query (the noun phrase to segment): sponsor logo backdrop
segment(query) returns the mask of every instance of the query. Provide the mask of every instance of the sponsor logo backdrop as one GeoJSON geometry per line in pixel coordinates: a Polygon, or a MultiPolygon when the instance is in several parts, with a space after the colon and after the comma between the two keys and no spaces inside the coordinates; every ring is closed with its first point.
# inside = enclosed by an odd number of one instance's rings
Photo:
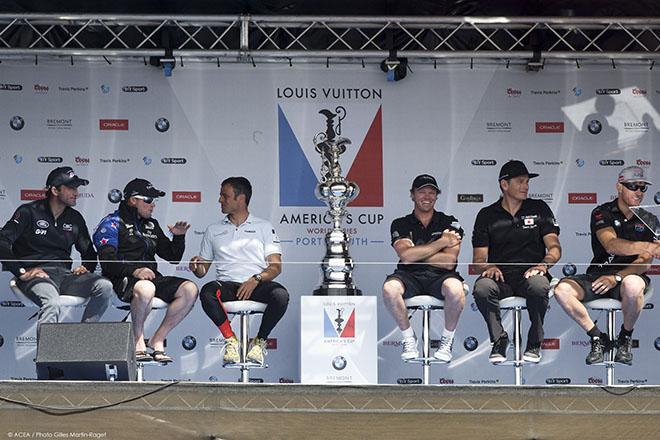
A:
{"type": "MultiPolygon", "coordinates": [[[[353,141],[341,159],[343,172],[362,186],[360,197],[350,206],[344,225],[350,234],[356,282],[366,295],[378,296],[379,383],[411,383],[421,377],[421,367],[400,362],[399,334],[380,299],[382,281],[395,268],[396,256],[389,243],[389,222],[412,209],[408,191],[415,174],[433,173],[443,190],[436,208],[456,216],[467,231],[458,267],[471,286],[477,276],[469,273],[471,229],[478,209],[498,199],[497,174],[501,165],[511,158],[520,159],[541,176],[531,182],[530,193],[549,202],[559,221],[564,257],[551,273],[560,277],[563,265],[574,264],[581,273],[590,259],[589,213],[596,204],[613,199],[616,174],[623,165],[643,165],[658,184],[658,94],[641,92],[660,88],[649,69],[548,67],[538,74],[493,67],[484,68],[415,66],[415,73],[400,83],[389,83],[378,69],[349,66],[225,66],[221,69],[192,64],[177,68],[171,78],[163,77],[161,70],[136,64],[38,65],[4,62],[0,78],[0,189],[0,209],[3,225],[18,205],[41,197],[47,173],[56,166],[69,165],[91,182],[77,203],[91,231],[105,214],[116,208],[105,195],[135,177],[145,177],[169,194],[158,202],[155,215],[163,224],[183,219],[192,223],[182,264],[160,263],[161,272],[190,278],[200,285],[212,279],[196,280],[189,272],[185,261],[197,254],[204,229],[221,216],[217,199],[221,179],[244,174],[255,186],[250,211],[273,222],[283,242],[284,271],[279,279],[291,293],[289,310],[270,338],[269,368],[252,373],[267,382],[299,382],[300,296],[311,294],[321,281],[318,264],[324,253],[324,236],[330,225],[326,209],[312,196],[321,161],[311,139],[326,127],[320,109],[346,108],[340,134],[353,141]]],[[[221,369],[221,338],[198,304],[184,322],[170,334],[167,350],[176,358],[173,365],[147,371],[149,379],[237,381],[237,371],[221,369]]],[[[527,384],[602,384],[604,368],[586,366],[587,336],[550,300],[542,364],[524,369],[527,384]]],[[[432,383],[477,384],[505,384],[514,382],[511,367],[493,367],[486,361],[490,349],[485,326],[470,295],[458,328],[453,361],[449,366],[432,366],[432,383]]],[[[8,288],[9,273],[0,273],[0,337],[0,378],[35,378],[36,335],[32,309],[21,307],[8,288]]],[[[634,367],[616,369],[619,383],[660,384],[657,315],[655,308],[645,309],[635,331],[637,342],[634,367]]],[[[438,340],[442,327],[442,317],[434,312],[431,338],[438,340]]],[[[152,332],[163,315],[157,310],[146,324],[152,332]]],[[[112,309],[103,319],[120,320],[125,313],[112,309]]],[[[649,191],[645,203],[654,204],[655,191],[649,191]]],[[[72,310],[68,319],[79,319],[81,310],[72,310]]],[[[419,336],[420,316],[412,317],[419,336]]],[[[505,315],[505,326],[511,326],[511,316],[505,315]]]]}

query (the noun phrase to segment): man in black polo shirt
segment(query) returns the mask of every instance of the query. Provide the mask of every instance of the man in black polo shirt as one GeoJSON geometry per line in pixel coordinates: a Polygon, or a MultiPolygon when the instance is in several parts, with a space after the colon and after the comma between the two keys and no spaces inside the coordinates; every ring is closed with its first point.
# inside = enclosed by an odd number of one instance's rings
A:
{"type": "Polygon", "coordinates": [[[501,323],[499,301],[509,296],[520,296],[526,298],[528,312],[531,323],[523,360],[536,363],[541,360],[541,344],[543,340],[543,322],[547,308],[550,277],[548,270],[561,257],[561,247],[558,239],[559,227],[549,206],[542,200],[528,199],[529,179],[539,175],[529,172],[523,162],[512,160],[503,165],[499,175],[499,184],[503,195],[497,202],[480,210],[476,219],[472,238],[473,250],[473,262],[481,275],[475,283],[473,294],[477,305],[486,322],[493,347],[489,357],[491,363],[505,362],[508,343],[508,336],[501,323]]]}
{"type": "Polygon", "coordinates": [[[555,297],[566,313],[582,327],[591,338],[591,349],[586,359],[587,364],[602,362],[604,351],[609,349],[611,343],[607,334],[603,333],[591,319],[583,303],[600,298],[613,298],[621,301],[624,320],[616,342],[618,347],[613,361],[632,365],[632,331],[644,304],[643,295],[649,290],[650,280],[646,273],[654,257],[660,256],[660,242],[654,240],[654,235],[633,213],[629,207],[641,205],[644,194],[651,182],[640,167],[633,166],[625,168],[620,172],[616,186],[618,197],[614,200],[596,207],[591,214],[591,243],[594,256],[585,274],[564,278],[555,288],[555,297]]]}
{"type": "Polygon", "coordinates": [[[434,355],[438,360],[449,362],[453,356],[451,352],[455,330],[465,302],[462,278],[455,270],[461,242],[463,230],[455,217],[433,210],[440,191],[435,178],[427,174],[422,174],[414,179],[410,193],[415,207],[411,214],[394,220],[391,225],[391,242],[400,260],[395,272],[387,276],[383,289],[385,304],[403,334],[401,359],[408,360],[419,357],[416,335],[410,325],[404,299],[419,295],[431,295],[444,300],[445,326],[438,349],[434,355]]]}
{"type": "Polygon", "coordinates": [[[114,292],[110,281],[94,273],[97,263],[97,257],[84,218],[74,207],[77,201],[79,186],[89,184],[88,180],[78,177],[71,167],[58,167],[49,173],[46,183],[45,198],[21,205],[0,232],[0,256],[4,270],[14,273],[17,285],[27,297],[39,305],[38,324],[60,322],[59,292],[67,295],[90,298],[82,317],[82,322],[94,322],[99,320],[109,305],[114,292]],[[72,269],[71,249],[73,245],[80,254],[82,265],[72,269]]]}

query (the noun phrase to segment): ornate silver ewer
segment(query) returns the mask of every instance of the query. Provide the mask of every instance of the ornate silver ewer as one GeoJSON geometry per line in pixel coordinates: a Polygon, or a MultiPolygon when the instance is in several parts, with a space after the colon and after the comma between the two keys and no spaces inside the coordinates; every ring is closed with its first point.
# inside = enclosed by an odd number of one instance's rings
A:
{"type": "Polygon", "coordinates": [[[317,134],[313,140],[317,151],[322,157],[321,178],[315,189],[316,197],[327,204],[332,221],[332,230],[325,235],[326,252],[321,264],[323,279],[321,286],[314,291],[314,295],[344,295],[361,295],[361,291],[354,286],[352,274],[354,267],[353,261],[349,254],[349,238],[342,228],[342,218],[346,213],[346,205],[356,198],[360,192],[357,184],[348,181],[341,175],[342,171],[339,161],[340,155],[346,151],[346,145],[352,144],[349,139],[336,136],[341,134],[341,122],[346,114],[345,109],[340,106],[335,109],[336,114],[326,108],[318,112],[326,117],[326,131],[317,134]],[[337,123],[335,131],[335,117],[339,117],[337,123]]]}

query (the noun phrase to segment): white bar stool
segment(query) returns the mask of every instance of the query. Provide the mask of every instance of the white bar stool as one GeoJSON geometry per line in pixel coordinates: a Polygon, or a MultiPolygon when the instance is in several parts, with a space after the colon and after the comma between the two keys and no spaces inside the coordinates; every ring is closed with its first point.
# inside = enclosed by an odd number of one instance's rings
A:
{"type": "MultiPolygon", "coordinates": [[[[526,297],[511,296],[500,300],[499,302],[500,310],[512,311],[513,317],[513,336],[512,340],[514,348],[514,359],[510,361],[506,361],[499,363],[493,365],[497,366],[514,366],[514,375],[515,385],[522,385],[523,381],[523,364],[528,363],[523,359],[522,340],[522,310],[527,310],[526,297]]],[[[551,299],[554,295],[554,288],[559,282],[559,278],[553,278],[550,283],[550,288],[547,296],[551,299]]]]}
{"type": "MultiPolygon", "coordinates": [[[[430,312],[436,310],[444,310],[444,301],[430,295],[418,295],[404,300],[407,309],[413,311],[422,310],[422,357],[406,360],[403,362],[412,363],[418,363],[423,365],[423,384],[428,385],[430,376],[430,364],[448,363],[437,359],[431,355],[430,320],[430,312]]],[[[463,283],[465,295],[469,293],[469,288],[467,284],[463,283]]]]}
{"type": "MultiPolygon", "coordinates": [[[[83,307],[89,302],[89,298],[67,295],[61,294],[59,297],[59,307],[83,307]]],[[[9,283],[10,288],[18,300],[26,307],[35,308],[39,308],[39,306],[25,295],[23,291],[19,288],[17,283],[16,278],[12,278],[9,283]]],[[[29,321],[38,315],[38,311],[28,318],[29,321]]]]}
{"type": "Polygon", "coordinates": [[[241,362],[233,364],[229,364],[222,366],[225,368],[239,368],[241,371],[241,383],[249,383],[249,370],[253,368],[268,368],[267,364],[262,365],[246,361],[249,338],[249,316],[255,314],[263,314],[266,308],[267,304],[255,301],[246,300],[244,301],[228,301],[223,303],[225,310],[227,314],[236,315],[240,315],[240,330],[241,362]]]}
{"type": "MultiPolygon", "coordinates": [[[[614,344],[616,335],[616,312],[621,312],[621,301],[609,298],[601,298],[584,303],[585,307],[591,310],[598,311],[603,311],[607,313],[607,333],[612,343],[609,350],[605,354],[605,360],[601,363],[592,364],[592,366],[596,365],[600,366],[604,365],[606,369],[606,383],[608,387],[614,385],[615,375],[615,364],[614,360],[615,350],[614,344]]],[[[648,303],[653,295],[653,287],[651,286],[644,296],[644,304],[648,303]]]]}

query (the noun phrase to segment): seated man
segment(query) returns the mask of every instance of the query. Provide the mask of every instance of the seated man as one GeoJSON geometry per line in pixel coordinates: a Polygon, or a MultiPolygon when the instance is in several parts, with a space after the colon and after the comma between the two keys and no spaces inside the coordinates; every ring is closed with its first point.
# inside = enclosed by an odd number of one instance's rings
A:
{"type": "Polygon", "coordinates": [[[512,160],[502,166],[498,179],[502,196],[494,203],[480,210],[475,221],[472,239],[474,265],[481,275],[475,282],[473,293],[475,302],[487,325],[492,347],[488,360],[494,364],[505,362],[509,336],[501,325],[500,300],[516,295],[525,298],[531,324],[523,357],[526,362],[539,363],[542,356],[541,347],[544,337],[543,325],[549,299],[550,276],[547,270],[561,258],[561,248],[558,237],[559,227],[550,208],[544,201],[528,198],[529,180],[539,174],[529,173],[523,161],[512,160]]]}
{"type": "Polygon", "coordinates": [[[165,236],[157,220],[152,217],[157,198],[166,194],[155,188],[146,180],[137,178],[131,181],[125,187],[119,209],[102,219],[93,237],[101,261],[102,273],[112,281],[115,291],[121,300],[131,304],[131,316],[136,346],[136,360],[143,361],[154,360],[160,362],[171,362],[172,358],[165,353],[164,347],[167,334],[183,320],[193,306],[198,294],[197,286],[192,282],[183,278],[172,276],[163,276],[157,269],[155,254],[173,264],[178,263],[183,255],[185,247],[185,234],[190,226],[187,222],[179,221],[167,227],[173,235],[172,240],[165,236]],[[155,296],[169,304],[164,319],[154,334],[149,340],[149,347],[154,351],[148,355],[144,335],[144,323],[151,310],[151,302],[155,296]]]}
{"type": "Polygon", "coordinates": [[[224,218],[206,229],[201,245],[200,255],[192,258],[189,267],[197,277],[202,278],[206,274],[212,263],[216,263],[216,280],[202,286],[200,298],[204,310],[208,316],[219,329],[226,341],[223,359],[224,364],[240,363],[239,342],[231,328],[223,302],[239,300],[252,300],[267,304],[256,338],[251,340],[246,360],[264,365],[266,340],[287,309],[289,297],[287,290],[280,284],[273,281],[281,272],[281,250],[280,241],[273,227],[268,221],[252,216],[247,210],[253,190],[250,183],[245,177],[231,177],[224,180],[221,185],[219,201],[224,218]]]}
{"type": "Polygon", "coordinates": [[[72,207],[76,205],[79,186],[89,184],[88,180],[79,178],[70,167],[59,167],[50,172],[47,178],[45,198],[19,206],[12,217],[0,231],[0,258],[3,264],[3,269],[12,272],[16,277],[17,285],[27,297],[39,305],[38,324],[60,322],[59,294],[63,293],[67,295],[90,298],[82,317],[82,322],[98,322],[109,305],[113,294],[112,285],[108,280],[94,273],[97,263],[97,256],[91,241],[85,221],[80,213],[72,207]],[[82,264],[72,270],[71,247],[76,247],[81,256],[82,264]]]}
{"type": "Polygon", "coordinates": [[[402,335],[402,359],[409,360],[419,357],[416,337],[410,324],[404,298],[409,298],[419,295],[431,295],[445,301],[445,326],[435,358],[447,362],[451,360],[453,339],[459,318],[464,306],[465,298],[462,278],[455,270],[463,232],[458,220],[434,209],[440,190],[434,177],[424,174],[414,179],[410,193],[414,206],[413,212],[407,216],[395,219],[391,225],[391,234],[392,244],[400,260],[395,272],[387,276],[383,289],[384,302],[390,313],[396,321],[402,335]]]}
{"type": "Polygon", "coordinates": [[[621,301],[623,321],[616,343],[617,347],[614,362],[632,365],[632,331],[644,305],[644,294],[649,290],[650,280],[646,273],[654,256],[660,256],[660,243],[654,240],[654,236],[633,213],[629,207],[640,205],[650,182],[642,168],[634,166],[625,168],[620,172],[616,186],[618,197],[614,200],[601,205],[592,210],[590,223],[592,248],[594,256],[585,274],[563,278],[555,288],[555,297],[566,313],[586,331],[591,341],[591,348],[586,358],[586,364],[601,363],[604,358],[604,351],[609,350],[611,342],[607,334],[602,332],[591,319],[583,303],[600,298],[613,298],[621,301]]]}

